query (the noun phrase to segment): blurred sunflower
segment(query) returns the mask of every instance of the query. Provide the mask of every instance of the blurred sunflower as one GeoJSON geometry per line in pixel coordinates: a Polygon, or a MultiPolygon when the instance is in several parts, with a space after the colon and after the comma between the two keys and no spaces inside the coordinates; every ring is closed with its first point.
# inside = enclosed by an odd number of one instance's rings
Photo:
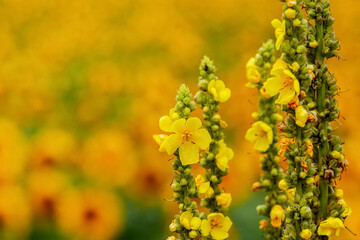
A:
{"type": "Polygon", "coordinates": [[[55,217],[58,211],[59,204],[63,196],[70,186],[68,182],[67,176],[56,170],[48,169],[42,169],[31,172],[28,179],[28,188],[30,203],[34,210],[34,214],[42,218],[46,219],[50,219],[55,217]]]}
{"type": "Polygon", "coordinates": [[[77,239],[96,240],[104,240],[111,239],[123,229],[124,219],[124,215],[121,201],[109,192],[92,189],[86,189],[75,192],[68,193],[61,201],[57,220],[62,230],[73,237],[77,237],[77,239]]]}

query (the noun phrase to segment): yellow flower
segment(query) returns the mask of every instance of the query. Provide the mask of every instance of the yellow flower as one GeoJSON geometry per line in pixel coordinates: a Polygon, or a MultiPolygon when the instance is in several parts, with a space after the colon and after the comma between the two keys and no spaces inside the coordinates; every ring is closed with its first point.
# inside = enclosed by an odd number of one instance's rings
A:
{"type": "Polygon", "coordinates": [[[276,43],[275,48],[276,46],[276,50],[279,50],[281,45],[282,45],[285,35],[286,31],[285,27],[285,23],[284,19],[281,23],[281,21],[277,19],[273,19],[271,23],[272,25],[275,29],[276,43]]]}
{"type": "Polygon", "coordinates": [[[199,129],[202,125],[200,118],[192,117],[186,120],[184,119],[179,119],[171,124],[171,132],[175,132],[167,138],[165,145],[168,154],[171,155],[179,148],[180,159],[183,165],[187,165],[192,164],[199,162],[199,149],[203,150],[207,149],[211,141],[211,137],[206,129],[199,129]]]}
{"type": "Polygon", "coordinates": [[[225,102],[230,98],[231,94],[231,90],[228,88],[226,88],[224,82],[221,80],[211,80],[209,84],[208,85],[208,89],[209,93],[211,93],[216,101],[221,102],[225,102]]]}
{"type": "Polygon", "coordinates": [[[267,93],[271,96],[276,96],[279,92],[280,94],[278,98],[274,103],[282,104],[286,104],[290,102],[295,96],[299,95],[300,89],[299,81],[296,78],[293,73],[290,72],[287,68],[287,64],[279,58],[272,68],[271,73],[272,77],[270,77],[264,85],[267,93]]]}
{"type": "Polygon", "coordinates": [[[287,183],[283,178],[281,181],[280,179],[278,186],[279,184],[279,188],[283,191],[289,190],[288,189],[289,187],[287,183]]]}
{"type": "Polygon", "coordinates": [[[296,15],[296,11],[294,9],[288,8],[285,12],[285,16],[289,19],[294,19],[296,15]]]}
{"type": "Polygon", "coordinates": [[[301,25],[301,21],[299,19],[295,19],[294,21],[293,19],[293,26],[297,27],[301,25]]]}
{"type": "Polygon", "coordinates": [[[303,106],[298,106],[295,110],[296,121],[296,125],[301,126],[299,127],[304,127],[307,121],[308,117],[308,113],[303,106]]]}
{"type": "Polygon", "coordinates": [[[284,210],[281,205],[276,205],[274,206],[273,206],[270,213],[271,225],[276,228],[280,227],[282,224],[282,222],[285,218],[284,210]]]}
{"type": "Polygon", "coordinates": [[[174,108],[172,108],[171,110],[170,108],[169,114],[168,116],[164,116],[160,118],[159,122],[159,126],[161,130],[167,132],[171,132],[171,124],[175,121],[179,119],[179,115],[176,113],[174,108]]]}
{"type": "Polygon", "coordinates": [[[227,146],[222,139],[219,143],[220,149],[219,147],[219,152],[216,156],[216,162],[217,166],[220,170],[225,171],[228,165],[228,161],[232,159],[234,155],[234,153],[232,149],[227,147],[227,146]]]}
{"type": "Polygon", "coordinates": [[[171,236],[166,239],[168,240],[175,240],[177,239],[173,236],[171,236]]]}
{"type": "Polygon", "coordinates": [[[199,188],[199,186],[206,182],[206,180],[204,176],[199,174],[199,175],[196,176],[195,181],[196,187],[199,188]]]}
{"type": "Polygon", "coordinates": [[[60,203],[62,196],[69,186],[67,180],[66,175],[60,174],[62,173],[51,169],[46,168],[30,172],[29,179],[28,178],[29,193],[31,204],[34,209],[34,213],[41,217],[50,218],[55,217],[58,211],[58,207],[60,203]]]}
{"type": "Polygon", "coordinates": [[[300,64],[299,66],[298,62],[294,62],[291,66],[294,72],[298,72],[300,68],[300,64]]]}
{"type": "Polygon", "coordinates": [[[184,211],[180,216],[180,224],[184,226],[185,228],[189,230],[191,229],[196,230],[200,228],[201,222],[200,218],[196,217],[193,217],[193,213],[190,211],[184,211]]]}
{"type": "Polygon", "coordinates": [[[168,136],[163,134],[155,134],[154,133],[153,138],[159,146],[159,151],[162,152],[166,152],[166,141],[168,136]]]}
{"type": "Polygon", "coordinates": [[[339,218],[329,217],[329,218],[321,222],[318,229],[318,234],[321,235],[325,235],[329,237],[329,240],[336,239],[334,238],[339,237],[341,229],[344,229],[345,227],[343,223],[339,218]]]}
{"type": "Polygon", "coordinates": [[[335,190],[335,195],[336,197],[341,199],[342,197],[343,199],[343,190],[338,188],[335,190]]]}
{"type": "Polygon", "coordinates": [[[87,189],[80,192],[71,192],[66,194],[60,203],[58,218],[58,223],[62,230],[75,238],[73,239],[112,239],[116,233],[123,231],[124,221],[124,217],[122,211],[122,204],[120,200],[115,197],[112,193],[91,189],[87,189]]]}
{"type": "Polygon", "coordinates": [[[341,199],[336,202],[344,208],[344,212],[340,215],[345,218],[345,217],[349,216],[352,212],[352,210],[347,204],[344,199],[341,199]]]}
{"type": "Polygon", "coordinates": [[[255,58],[251,58],[247,63],[246,68],[246,72],[247,78],[249,81],[249,83],[245,86],[252,87],[252,86],[256,87],[256,83],[260,82],[261,78],[261,76],[258,70],[258,68],[256,64],[255,63],[255,58]]]}
{"type": "Polygon", "coordinates": [[[307,240],[311,238],[312,234],[311,230],[309,229],[303,229],[300,234],[300,238],[301,236],[302,238],[307,240]]]}
{"type": "Polygon", "coordinates": [[[289,200],[293,200],[295,196],[296,188],[291,188],[293,189],[289,189],[285,191],[286,194],[289,200]]]}
{"type": "Polygon", "coordinates": [[[228,208],[230,206],[232,199],[231,194],[229,193],[221,193],[220,195],[216,196],[216,200],[218,204],[219,205],[225,208],[228,208]]]}
{"type": "Polygon", "coordinates": [[[201,231],[203,235],[203,236],[207,236],[211,235],[213,239],[218,240],[222,240],[228,238],[229,235],[228,232],[232,225],[232,223],[229,217],[224,217],[224,215],[220,213],[212,213],[208,215],[207,219],[202,220],[201,227],[201,231]]]}
{"type": "Polygon", "coordinates": [[[252,142],[256,141],[254,148],[259,151],[266,151],[269,147],[270,145],[273,141],[273,133],[271,127],[269,126],[265,123],[261,121],[258,121],[251,125],[253,126],[247,131],[245,138],[249,141],[252,142]]]}
{"type": "Polygon", "coordinates": [[[316,48],[318,45],[318,43],[315,39],[313,42],[309,43],[309,46],[313,48],[316,48]]]}
{"type": "Polygon", "coordinates": [[[208,181],[204,183],[199,186],[198,191],[198,196],[201,198],[210,198],[214,195],[214,191],[212,187],[210,186],[210,182],[208,181]]]}

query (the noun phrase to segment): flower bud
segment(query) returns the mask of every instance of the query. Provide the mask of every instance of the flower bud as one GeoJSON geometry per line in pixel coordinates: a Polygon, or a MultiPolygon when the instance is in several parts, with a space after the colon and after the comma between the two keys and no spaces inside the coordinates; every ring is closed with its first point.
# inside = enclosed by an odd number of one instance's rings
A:
{"type": "Polygon", "coordinates": [[[305,206],[301,208],[300,211],[300,215],[304,218],[311,218],[312,214],[311,209],[307,206],[305,206]]]}

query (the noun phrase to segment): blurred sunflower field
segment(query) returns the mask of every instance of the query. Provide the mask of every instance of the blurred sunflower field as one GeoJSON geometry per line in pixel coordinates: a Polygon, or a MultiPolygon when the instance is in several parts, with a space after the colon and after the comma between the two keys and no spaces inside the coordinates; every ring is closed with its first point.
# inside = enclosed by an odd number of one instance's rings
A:
{"type": "MultiPolygon", "coordinates": [[[[225,81],[232,92],[232,98],[222,106],[221,113],[229,126],[226,133],[229,144],[234,150],[236,156],[229,163],[230,171],[222,186],[234,197],[230,214],[234,223],[230,239],[255,240],[261,238],[255,206],[262,202],[264,195],[251,192],[251,186],[260,176],[259,157],[243,136],[251,124],[250,114],[257,109],[257,93],[246,90],[245,64],[267,38],[273,38],[271,20],[280,16],[282,11],[280,1],[258,0],[195,1],[191,0],[108,0],[104,1],[86,0],[29,0],[0,0],[0,239],[9,240],[25,239],[44,240],[82,239],[93,240],[121,239],[126,240],[164,240],[168,234],[168,225],[177,210],[176,204],[168,200],[173,197],[170,186],[173,176],[171,162],[160,152],[151,135],[159,131],[158,120],[174,105],[176,92],[180,84],[184,81],[195,94],[200,60],[205,54],[215,60],[219,77],[225,81]]],[[[345,140],[345,152],[350,164],[349,169],[338,184],[345,191],[345,197],[354,212],[347,222],[347,228],[360,235],[360,184],[360,153],[357,149],[360,143],[360,90],[359,77],[360,29],[357,25],[360,14],[360,2],[353,0],[331,1],[336,33],[342,45],[340,53],[343,59],[330,61],[330,69],[334,70],[343,93],[338,97],[341,111],[337,133],[345,140]]],[[[341,239],[357,239],[349,231],[343,230],[341,239]]]]}

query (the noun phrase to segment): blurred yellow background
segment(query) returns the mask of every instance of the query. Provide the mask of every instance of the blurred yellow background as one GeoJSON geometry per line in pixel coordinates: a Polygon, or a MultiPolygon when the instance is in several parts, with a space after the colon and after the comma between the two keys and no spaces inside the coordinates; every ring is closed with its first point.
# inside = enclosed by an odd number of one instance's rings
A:
{"type": "MultiPolygon", "coordinates": [[[[281,17],[282,5],[278,0],[226,0],[222,1],[164,0],[79,0],[75,1],[65,0],[0,0],[0,239],[47,239],[82,239],[95,240],[118,239],[130,240],[145,239],[166,239],[168,223],[176,211],[176,204],[166,200],[172,197],[170,185],[174,172],[166,155],[158,152],[151,135],[159,132],[158,119],[174,106],[176,91],[181,83],[185,82],[195,95],[197,90],[198,66],[203,55],[208,55],[219,69],[217,73],[232,91],[232,98],[222,106],[221,114],[228,123],[227,140],[235,152],[235,157],[230,163],[230,174],[224,181],[223,187],[233,194],[234,200],[231,216],[234,222],[231,239],[261,239],[255,206],[263,201],[263,194],[251,194],[251,184],[259,178],[258,156],[244,139],[245,132],[251,123],[250,114],[257,109],[257,94],[245,88],[245,63],[268,38],[273,38],[272,19],[281,17]]],[[[345,225],[354,232],[360,234],[360,183],[359,141],[360,133],[360,85],[357,78],[360,74],[360,29],[358,25],[360,2],[353,0],[331,1],[336,33],[342,45],[340,53],[345,60],[332,60],[329,64],[344,92],[339,97],[341,117],[337,132],[345,142],[345,154],[350,164],[349,169],[338,184],[344,189],[346,200],[353,210],[345,225]]],[[[356,239],[348,231],[344,230],[341,239],[356,239]]]]}

